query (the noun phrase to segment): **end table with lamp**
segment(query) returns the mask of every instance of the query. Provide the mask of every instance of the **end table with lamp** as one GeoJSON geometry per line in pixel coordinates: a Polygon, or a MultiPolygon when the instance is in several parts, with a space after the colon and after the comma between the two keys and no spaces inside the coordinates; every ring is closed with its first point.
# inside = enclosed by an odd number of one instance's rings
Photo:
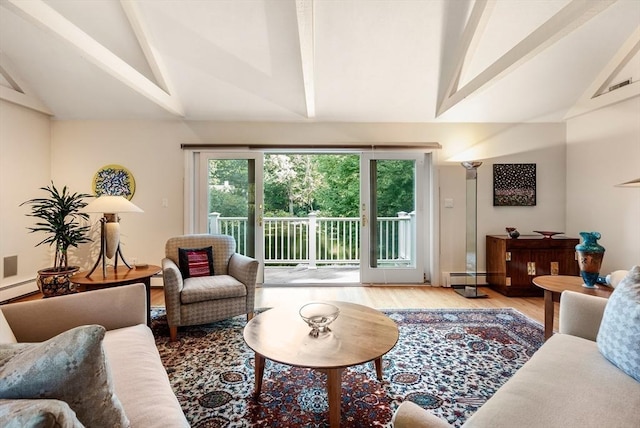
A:
{"type": "Polygon", "coordinates": [[[102,194],[81,210],[87,213],[104,213],[100,220],[101,226],[101,233],[100,252],[91,270],[77,273],[70,278],[71,282],[77,284],[78,291],[87,291],[93,289],[107,288],[141,282],[145,284],[147,301],[147,324],[150,325],[150,285],[151,277],[161,271],[161,267],[153,265],[142,265],[132,266],[125,260],[120,248],[120,236],[119,213],[140,213],[145,212],[122,195],[108,195],[102,194]],[[114,259],[113,267],[107,267],[107,259],[114,259]],[[118,257],[126,265],[118,267],[118,257]],[[100,263],[102,267],[102,273],[95,272],[100,263]]]}
{"type": "Polygon", "coordinates": [[[152,265],[140,265],[133,268],[122,267],[115,269],[111,266],[105,270],[106,274],[104,277],[100,274],[89,276],[87,271],[77,273],[70,278],[71,282],[77,284],[78,291],[88,291],[94,289],[106,288],[119,286],[136,283],[145,283],[147,306],[147,325],[150,325],[151,319],[150,315],[151,307],[150,294],[151,278],[162,270],[160,266],[152,265]]]}

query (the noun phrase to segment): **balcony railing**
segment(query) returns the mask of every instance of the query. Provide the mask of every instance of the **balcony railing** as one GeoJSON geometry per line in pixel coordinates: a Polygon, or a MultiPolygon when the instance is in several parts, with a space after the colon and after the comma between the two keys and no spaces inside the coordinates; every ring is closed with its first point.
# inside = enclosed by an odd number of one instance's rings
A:
{"type": "MultiPolygon", "coordinates": [[[[330,264],[360,264],[360,218],[320,217],[311,212],[308,217],[264,217],[264,263],[272,265],[288,265],[307,264],[311,267],[330,264]]],[[[415,213],[400,212],[397,217],[378,217],[377,222],[377,242],[378,266],[387,265],[413,265],[415,261],[415,213]]],[[[247,217],[221,217],[219,213],[210,213],[209,218],[209,232],[230,235],[236,239],[238,253],[245,254],[247,247],[247,217]]]]}

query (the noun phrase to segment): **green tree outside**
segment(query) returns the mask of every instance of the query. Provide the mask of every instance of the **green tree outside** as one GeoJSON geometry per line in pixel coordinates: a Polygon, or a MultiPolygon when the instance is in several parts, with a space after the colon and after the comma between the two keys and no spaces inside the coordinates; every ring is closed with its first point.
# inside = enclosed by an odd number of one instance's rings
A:
{"type": "MultiPolygon", "coordinates": [[[[264,165],[264,196],[266,217],[307,217],[309,212],[316,211],[320,216],[333,217],[360,217],[360,156],[355,154],[266,154],[264,165]]],[[[209,168],[209,212],[218,212],[223,217],[242,217],[247,215],[249,186],[248,179],[248,161],[241,159],[221,159],[210,161],[209,168]]],[[[377,162],[377,216],[382,217],[395,217],[399,211],[412,211],[415,204],[414,190],[415,184],[413,161],[399,160],[382,160],[377,162]]]]}

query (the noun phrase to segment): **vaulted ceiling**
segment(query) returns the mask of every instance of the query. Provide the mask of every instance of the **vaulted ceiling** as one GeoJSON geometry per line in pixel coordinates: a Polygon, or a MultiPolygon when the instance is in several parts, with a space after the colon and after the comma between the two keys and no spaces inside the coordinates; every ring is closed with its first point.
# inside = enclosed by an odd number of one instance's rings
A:
{"type": "Polygon", "coordinates": [[[174,119],[236,121],[463,122],[542,122],[557,121],[640,94],[640,0],[119,0],[0,0],[0,98],[50,114],[57,119],[174,119]],[[631,82],[616,89],[610,88],[631,78],[631,82]]]}

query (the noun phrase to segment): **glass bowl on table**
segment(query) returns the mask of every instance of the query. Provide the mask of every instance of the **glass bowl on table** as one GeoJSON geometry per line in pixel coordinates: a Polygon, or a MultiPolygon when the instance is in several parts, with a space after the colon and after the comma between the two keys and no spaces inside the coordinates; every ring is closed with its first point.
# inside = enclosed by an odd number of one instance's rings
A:
{"type": "Polygon", "coordinates": [[[313,337],[318,337],[322,333],[326,333],[331,331],[329,326],[338,316],[340,311],[338,307],[329,303],[321,302],[312,302],[304,305],[300,308],[299,313],[300,317],[304,320],[311,329],[309,335],[313,337]]]}

